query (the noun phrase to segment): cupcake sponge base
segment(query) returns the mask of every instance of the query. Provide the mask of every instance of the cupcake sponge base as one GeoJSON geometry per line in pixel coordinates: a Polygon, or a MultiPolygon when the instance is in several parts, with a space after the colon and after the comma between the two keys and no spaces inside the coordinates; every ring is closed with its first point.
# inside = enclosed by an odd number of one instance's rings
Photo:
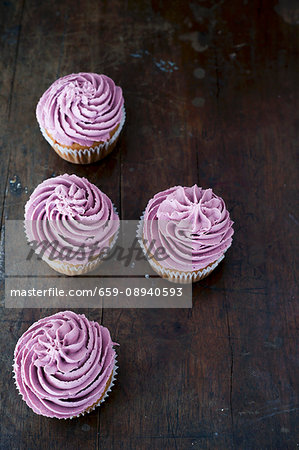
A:
{"type": "Polygon", "coordinates": [[[122,118],[120,123],[113,131],[110,135],[110,139],[105,142],[96,142],[92,147],[81,146],[78,144],[71,146],[64,146],[57,142],[46,129],[40,126],[41,133],[46,140],[60,157],[69,162],[76,164],[89,164],[100,160],[106,157],[115,147],[120,134],[124,124],[126,115],[124,107],[123,112],[122,118]]]}
{"type": "MultiPolygon", "coordinates": [[[[218,260],[210,264],[204,268],[196,271],[185,272],[183,271],[177,271],[163,268],[154,258],[148,259],[149,263],[155,272],[161,277],[169,281],[174,283],[185,284],[193,283],[201,280],[208,276],[218,265],[224,258],[223,254],[218,260]]],[[[147,252],[146,248],[143,243],[144,250],[144,254],[148,253],[147,252]]]]}
{"type": "Polygon", "coordinates": [[[56,260],[51,261],[45,257],[43,257],[43,259],[51,268],[57,272],[70,276],[76,276],[85,274],[97,268],[103,261],[100,257],[96,259],[85,264],[80,265],[76,265],[56,260]]]}
{"type": "MultiPolygon", "coordinates": [[[[117,358],[115,355],[114,360],[114,365],[110,376],[107,382],[103,393],[102,394],[99,399],[86,409],[80,413],[79,414],[67,417],[43,416],[51,418],[56,418],[60,420],[64,420],[71,419],[82,416],[91,412],[98,406],[105,401],[112,389],[115,383],[118,368],[117,363],[117,358]]],[[[20,396],[21,395],[23,399],[24,400],[23,396],[20,391],[17,383],[15,380],[15,384],[18,390],[20,396]]],[[[13,363],[13,376],[16,381],[16,377],[14,365],[13,363]]]]}
{"type": "Polygon", "coordinates": [[[137,229],[136,235],[141,248],[149,263],[153,270],[161,277],[169,281],[174,283],[185,284],[193,283],[203,279],[209,275],[219,264],[224,258],[224,254],[217,260],[203,268],[198,270],[190,271],[177,271],[173,269],[169,269],[165,268],[154,259],[152,255],[149,255],[148,251],[144,243],[143,238],[143,214],[140,219],[137,229]]]}

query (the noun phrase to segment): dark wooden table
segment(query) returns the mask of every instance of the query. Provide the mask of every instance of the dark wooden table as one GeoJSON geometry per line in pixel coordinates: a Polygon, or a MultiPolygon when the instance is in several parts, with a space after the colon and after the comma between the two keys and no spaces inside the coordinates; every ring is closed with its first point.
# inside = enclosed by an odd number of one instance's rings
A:
{"type": "MultiPolygon", "coordinates": [[[[57,311],[36,309],[13,310],[3,307],[1,313],[1,449],[235,449],[296,449],[299,442],[296,426],[298,411],[298,361],[296,335],[296,241],[299,218],[295,200],[297,176],[295,155],[296,139],[296,95],[298,79],[298,4],[292,0],[194,1],[77,1],[3,0],[1,4],[1,117],[1,241],[3,247],[5,219],[22,219],[25,202],[37,184],[54,174],[73,173],[86,177],[110,196],[124,219],[138,219],[149,199],[158,191],[177,184],[211,187],[225,199],[235,224],[235,239],[223,264],[207,279],[193,286],[193,309],[158,310],[150,309],[128,310],[124,309],[78,310],[108,327],[121,346],[118,353],[120,369],[117,384],[106,403],[89,415],[70,421],[60,421],[35,415],[18,396],[11,375],[13,352],[17,340],[32,322],[57,311]],[[35,106],[41,94],[59,76],[78,71],[89,71],[108,74],[123,88],[127,112],[127,124],[117,149],[102,162],[86,167],[69,164],[58,157],[41,136],[35,118],[35,106]]],[[[2,291],[4,287],[4,272],[2,268],[2,291]]]]}

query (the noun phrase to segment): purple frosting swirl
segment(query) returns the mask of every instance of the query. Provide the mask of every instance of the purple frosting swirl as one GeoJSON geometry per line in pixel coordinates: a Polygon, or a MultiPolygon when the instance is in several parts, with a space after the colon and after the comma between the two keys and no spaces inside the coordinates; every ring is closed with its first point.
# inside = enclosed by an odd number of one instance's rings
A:
{"type": "Polygon", "coordinates": [[[69,262],[76,264],[88,262],[92,256],[96,256],[109,247],[111,242],[119,227],[119,219],[110,199],[94,185],[90,183],[87,179],[65,174],[54,178],[47,179],[35,189],[25,206],[25,228],[28,240],[39,244],[44,243],[44,249],[47,243],[51,244],[44,253],[46,257],[53,254],[53,247],[60,256],[55,259],[61,259],[61,255],[67,253],[69,262]]]}
{"type": "Polygon", "coordinates": [[[64,311],[42,319],[35,323],[22,335],[17,343],[14,354],[14,370],[17,387],[26,403],[34,412],[48,417],[69,418],[80,414],[96,403],[107,389],[107,385],[115,364],[115,352],[109,330],[95,322],[89,321],[85,316],[69,311],[64,311]]]}
{"type": "Polygon", "coordinates": [[[93,73],[79,73],[77,74],[71,74],[58,79],[47,89],[40,99],[37,106],[36,113],[37,119],[41,127],[45,129],[58,143],[66,146],[70,146],[75,143],[85,146],[91,146],[96,142],[105,142],[110,139],[110,134],[120,123],[124,113],[123,108],[124,101],[121,88],[115,85],[112,79],[107,76],[93,73]]]}
{"type": "Polygon", "coordinates": [[[148,248],[152,242],[152,255],[159,248],[163,247],[167,255],[158,262],[164,267],[180,271],[189,271],[199,270],[218,260],[231,245],[233,232],[233,225],[223,199],[215,195],[211,189],[203,189],[195,185],[191,187],[185,187],[177,186],[156,194],[149,202],[145,210],[143,226],[143,238],[148,248]]]}

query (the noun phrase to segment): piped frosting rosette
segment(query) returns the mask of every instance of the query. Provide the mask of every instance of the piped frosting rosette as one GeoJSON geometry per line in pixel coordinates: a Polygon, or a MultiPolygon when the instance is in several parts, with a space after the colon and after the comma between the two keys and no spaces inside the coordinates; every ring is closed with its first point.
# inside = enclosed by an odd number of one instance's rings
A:
{"type": "Polygon", "coordinates": [[[119,225],[119,219],[111,201],[103,192],[85,178],[81,178],[75,175],[64,175],[48,179],[35,188],[25,207],[25,228],[27,239],[42,258],[57,271],[71,275],[77,275],[91,270],[96,267],[116,241],[119,225]]]}
{"type": "Polygon", "coordinates": [[[146,254],[151,265],[160,275],[173,281],[181,282],[196,281],[208,275],[219,263],[223,258],[226,251],[232,243],[233,225],[223,199],[214,194],[212,189],[203,189],[195,185],[191,187],[177,186],[156,194],[149,202],[139,225],[138,234],[141,246],[146,254]],[[154,255],[160,255],[159,260],[154,255]]]}
{"type": "Polygon", "coordinates": [[[16,385],[23,399],[35,413],[45,416],[68,419],[89,412],[106,398],[115,378],[116,368],[116,353],[112,346],[117,344],[113,343],[108,329],[95,322],[89,320],[83,315],[68,311],[64,311],[42,319],[35,323],[22,335],[17,343],[14,354],[14,363],[13,367],[16,385]]]}
{"type": "Polygon", "coordinates": [[[39,100],[36,111],[37,119],[43,135],[58,154],[70,162],[86,164],[100,159],[110,152],[114,146],[123,126],[125,119],[124,101],[121,88],[115,85],[114,81],[107,76],[93,73],[79,73],[65,76],[55,81],[45,92],[39,100]]]}

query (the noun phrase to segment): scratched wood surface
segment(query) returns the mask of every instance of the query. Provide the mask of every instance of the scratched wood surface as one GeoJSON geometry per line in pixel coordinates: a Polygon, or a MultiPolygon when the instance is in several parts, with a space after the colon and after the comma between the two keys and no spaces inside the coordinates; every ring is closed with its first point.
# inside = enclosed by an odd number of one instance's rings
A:
{"type": "Polygon", "coordinates": [[[0,176],[1,252],[1,290],[2,294],[1,329],[1,449],[274,449],[295,449],[298,444],[298,360],[296,334],[297,294],[295,278],[298,217],[296,210],[296,123],[296,88],[299,10],[294,0],[261,1],[163,1],[72,1],[1,0],[0,120],[1,158],[0,176]],[[85,176],[110,196],[124,219],[138,219],[148,201],[156,192],[177,184],[211,187],[225,199],[235,224],[235,239],[225,261],[210,277],[193,286],[193,309],[169,310],[85,310],[86,314],[109,328],[114,339],[120,343],[118,381],[107,402],[87,416],[69,421],[52,420],[35,415],[18,396],[10,374],[15,342],[32,322],[55,310],[9,310],[4,308],[4,271],[3,252],[5,219],[22,219],[24,205],[35,186],[52,175],[67,173],[85,176]],[[42,138],[35,119],[35,106],[42,92],[59,76],[78,71],[105,73],[123,87],[128,120],[118,148],[102,162],[87,167],[71,165],[59,158],[42,138]]]}

